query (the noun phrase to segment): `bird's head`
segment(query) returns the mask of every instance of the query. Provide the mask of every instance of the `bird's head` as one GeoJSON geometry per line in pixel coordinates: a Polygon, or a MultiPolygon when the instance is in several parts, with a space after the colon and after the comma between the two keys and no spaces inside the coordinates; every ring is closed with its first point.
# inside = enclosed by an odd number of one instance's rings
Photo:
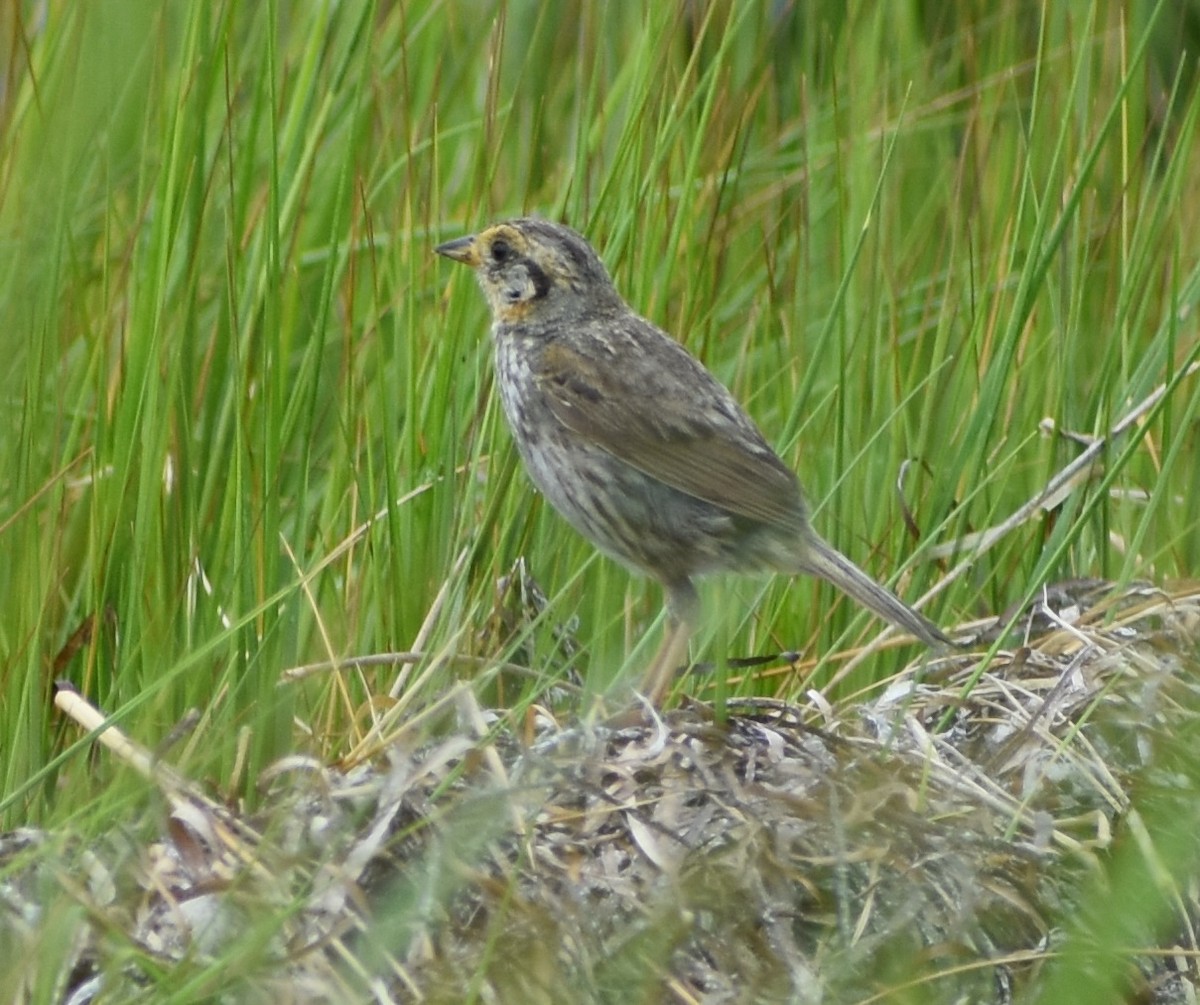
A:
{"type": "Polygon", "coordinates": [[[598,255],[582,236],[565,226],[537,218],[521,218],[492,225],[478,233],[441,244],[434,250],[439,254],[473,268],[495,319],[509,324],[533,320],[559,320],[579,317],[593,310],[619,308],[622,304],[598,255]]]}

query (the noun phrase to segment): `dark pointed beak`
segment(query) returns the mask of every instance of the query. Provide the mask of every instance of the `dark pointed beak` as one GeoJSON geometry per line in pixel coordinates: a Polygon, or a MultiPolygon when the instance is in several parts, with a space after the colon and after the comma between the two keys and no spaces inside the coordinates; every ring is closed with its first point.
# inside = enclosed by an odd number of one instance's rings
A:
{"type": "Polygon", "coordinates": [[[482,262],[476,246],[476,239],[472,234],[439,245],[434,249],[436,253],[457,262],[465,264],[473,268],[482,262]]]}

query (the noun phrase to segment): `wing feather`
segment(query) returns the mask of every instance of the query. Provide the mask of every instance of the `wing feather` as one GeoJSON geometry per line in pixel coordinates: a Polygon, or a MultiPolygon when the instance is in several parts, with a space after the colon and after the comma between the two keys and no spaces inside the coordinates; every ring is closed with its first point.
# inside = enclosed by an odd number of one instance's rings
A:
{"type": "Polygon", "coordinates": [[[674,488],[739,516],[772,524],[787,525],[805,521],[805,508],[797,477],[783,464],[730,393],[678,344],[639,318],[642,332],[616,332],[612,337],[625,336],[619,349],[610,347],[614,362],[585,355],[559,341],[546,346],[535,364],[535,378],[554,416],[574,432],[646,474],[674,488]]]}

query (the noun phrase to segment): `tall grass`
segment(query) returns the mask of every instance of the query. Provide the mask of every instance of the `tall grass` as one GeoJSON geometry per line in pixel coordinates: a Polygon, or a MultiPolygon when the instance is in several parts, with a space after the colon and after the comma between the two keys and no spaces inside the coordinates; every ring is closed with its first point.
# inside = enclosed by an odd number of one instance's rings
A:
{"type": "MultiPolygon", "coordinates": [[[[734,388],[806,483],[825,534],[911,597],[938,579],[923,551],[999,522],[1081,449],[1068,435],[1095,436],[1189,361],[1195,284],[1195,110],[1189,65],[1167,44],[1175,16],[1099,6],[1037,13],[1019,4],[996,14],[928,21],[916,5],[634,7],[319,6],[306,11],[237,4],[31,8],[9,25],[10,47],[25,59],[11,71],[4,102],[3,291],[10,435],[4,439],[4,708],[7,809],[24,818],[55,744],[45,702],[47,677],[63,673],[153,738],[194,706],[206,717],[187,753],[224,762],[238,729],[248,728],[254,765],[295,743],[293,716],[320,726],[308,741],[334,751],[394,671],[280,690],[281,667],[409,648],[444,586],[424,647],[499,657],[495,635],[484,638],[496,581],[520,555],[550,595],[549,622],[578,620],[583,663],[596,681],[612,680],[661,607],[657,590],[593,555],[528,489],[491,401],[485,311],[467,276],[440,269],[430,245],[504,215],[533,211],[568,220],[595,239],[630,302],[679,337],[734,388]],[[330,563],[325,558],[382,509],[387,511],[330,563]]],[[[933,608],[944,622],[1003,609],[1057,576],[1164,577],[1194,570],[1200,549],[1191,507],[1196,381],[1183,379],[1151,420],[1106,455],[1106,467],[1042,517],[1001,539],[933,608]]],[[[878,628],[835,595],[806,582],[739,580],[708,587],[711,617],[731,650],[822,649],[878,628]]],[[[454,671],[450,665],[426,678],[436,691],[454,671]]]]}
{"type": "MultiPolygon", "coordinates": [[[[943,624],[1004,610],[1058,577],[1186,577],[1200,567],[1198,404],[1196,305],[1200,295],[1194,4],[830,4],[181,3],[77,4],[11,3],[0,20],[9,61],[0,101],[0,399],[7,416],[0,444],[0,824],[69,819],[98,827],[130,795],[51,714],[49,682],[65,676],[145,743],[158,744],[192,708],[200,718],[169,755],[185,771],[243,795],[263,763],[298,747],[337,757],[395,700],[418,706],[467,674],[491,701],[520,705],[576,665],[598,691],[644,661],[662,605],[658,590],[595,555],[529,489],[491,396],[485,308],[468,276],[442,266],[431,246],[500,217],[531,212],[566,220],[593,238],[630,303],[679,338],[733,388],[809,489],[820,531],[907,597],[917,597],[957,560],[971,565],[928,609],[943,624]],[[933,551],[998,523],[1162,382],[1172,390],[1069,494],[982,553],[933,551]],[[550,602],[517,638],[501,630],[495,584],[522,556],[550,602]],[[285,667],[419,648],[426,662],[330,672],[281,688],[285,667]],[[534,673],[503,678],[491,666],[518,658],[534,673]],[[571,662],[556,649],[559,626],[581,646],[571,662]]],[[[872,636],[880,626],[810,581],[740,579],[705,586],[709,622],[698,656],[799,649],[816,659],[872,636]]],[[[872,659],[856,684],[886,676],[909,652],[872,659]]],[[[812,676],[776,682],[785,697],[830,677],[823,662],[812,676]]]]}

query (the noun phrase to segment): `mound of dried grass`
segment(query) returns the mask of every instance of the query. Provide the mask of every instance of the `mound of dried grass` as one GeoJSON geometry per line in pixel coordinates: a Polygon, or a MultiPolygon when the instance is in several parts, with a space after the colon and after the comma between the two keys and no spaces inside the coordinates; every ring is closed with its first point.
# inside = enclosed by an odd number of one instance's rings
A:
{"type": "Polygon", "coordinates": [[[959,655],[914,668],[870,702],[796,707],[766,700],[732,703],[723,718],[697,703],[627,727],[560,723],[546,713],[528,719],[519,735],[459,693],[459,725],[432,742],[393,742],[381,756],[344,770],[290,758],[265,778],[265,810],[251,821],[234,818],[182,780],[142,763],[168,796],[167,836],[145,848],[124,837],[84,852],[63,838],[27,831],[4,839],[0,939],[32,968],[49,899],[81,904],[90,918],[60,969],[57,1001],[133,999],[167,975],[172,988],[194,986],[196,999],[301,1001],[692,1002],[1011,1001],[1034,996],[1081,946],[1111,960],[1113,930],[1127,956],[1108,972],[1113,995],[1146,1002],[1193,1002],[1200,982],[1197,959],[1200,751],[1200,590],[1135,588],[1116,595],[1094,583],[1068,585],[1030,621],[1036,642],[990,659],[959,655]],[[1105,893],[1126,890],[1116,864],[1132,857],[1156,912],[1111,904],[1134,920],[1108,929],[1105,893]]]}

